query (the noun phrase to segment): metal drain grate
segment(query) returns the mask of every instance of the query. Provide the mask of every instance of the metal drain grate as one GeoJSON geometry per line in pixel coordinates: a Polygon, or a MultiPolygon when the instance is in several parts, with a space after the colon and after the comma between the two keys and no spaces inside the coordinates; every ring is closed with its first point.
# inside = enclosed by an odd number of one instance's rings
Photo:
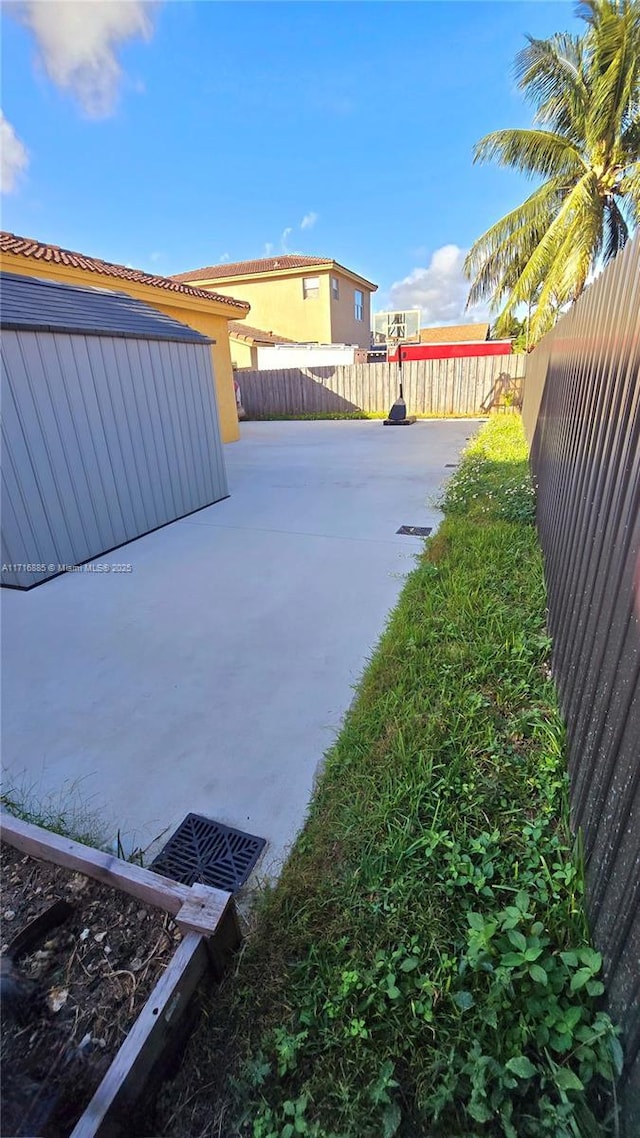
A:
{"type": "Polygon", "coordinates": [[[444,468],[457,468],[459,464],[457,463],[446,463],[444,468]]]}
{"type": "Polygon", "coordinates": [[[412,536],[427,537],[432,533],[432,527],[426,527],[406,525],[402,525],[396,532],[397,534],[410,535],[412,536]]]}
{"type": "Polygon", "coordinates": [[[239,889],[246,881],[266,844],[265,839],[229,827],[200,815],[189,813],[150,865],[153,870],[186,885],[200,883],[233,892],[239,889]]]}

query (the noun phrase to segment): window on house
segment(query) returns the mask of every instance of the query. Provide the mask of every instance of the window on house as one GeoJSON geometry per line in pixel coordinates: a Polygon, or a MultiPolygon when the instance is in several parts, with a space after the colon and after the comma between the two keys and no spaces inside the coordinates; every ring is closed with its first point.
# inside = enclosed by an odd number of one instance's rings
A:
{"type": "Polygon", "coordinates": [[[361,322],[364,318],[364,295],[362,291],[355,289],[355,319],[361,322]]]}
{"type": "Polygon", "coordinates": [[[339,279],[333,275],[331,278],[331,289],[332,297],[335,301],[339,299],[339,279]]]}
{"type": "Polygon", "coordinates": [[[303,286],[303,298],[306,299],[319,297],[319,277],[305,277],[302,282],[303,286]]]}

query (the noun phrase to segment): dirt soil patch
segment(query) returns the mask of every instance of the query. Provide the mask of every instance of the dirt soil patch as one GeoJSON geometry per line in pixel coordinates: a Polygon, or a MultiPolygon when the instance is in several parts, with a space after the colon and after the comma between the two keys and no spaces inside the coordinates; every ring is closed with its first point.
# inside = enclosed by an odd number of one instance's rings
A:
{"type": "Polygon", "coordinates": [[[43,1138],[66,1138],[82,1113],[180,941],[181,934],[170,916],[84,876],[23,855],[4,843],[0,847],[2,902],[3,997],[4,1009],[1,1038],[2,1060],[2,1135],[16,1137],[38,1134],[43,1138]],[[71,903],[73,911],[59,927],[48,932],[11,966],[6,957],[8,946],[23,928],[58,899],[71,903]]]}

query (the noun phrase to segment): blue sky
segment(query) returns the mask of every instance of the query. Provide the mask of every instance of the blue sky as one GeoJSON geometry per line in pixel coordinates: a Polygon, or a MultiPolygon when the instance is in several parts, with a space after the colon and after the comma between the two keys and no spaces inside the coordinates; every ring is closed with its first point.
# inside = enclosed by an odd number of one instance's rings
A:
{"type": "Polygon", "coordinates": [[[472,166],[472,143],[494,128],[530,124],[530,113],[514,84],[511,64],[527,33],[540,37],[579,27],[572,4],[557,2],[305,3],[121,2],[32,2],[6,5],[2,28],[4,141],[3,229],[166,275],[226,259],[238,260],[286,251],[330,256],[380,285],[374,306],[421,304],[424,324],[461,319],[467,290],[460,271],[463,252],[484,229],[524,197],[529,188],[522,178],[497,168],[472,166]]]}

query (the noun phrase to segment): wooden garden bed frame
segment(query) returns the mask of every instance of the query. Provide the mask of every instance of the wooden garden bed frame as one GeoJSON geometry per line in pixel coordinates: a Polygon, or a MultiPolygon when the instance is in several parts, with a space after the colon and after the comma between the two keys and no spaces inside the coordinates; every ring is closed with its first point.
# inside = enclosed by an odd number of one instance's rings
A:
{"type": "Polygon", "coordinates": [[[115,1138],[127,1132],[127,1116],[142,1096],[150,1077],[177,1037],[192,997],[204,976],[211,971],[220,979],[234,949],[238,947],[241,937],[234,901],[230,893],[203,885],[186,886],[109,854],[56,834],[2,812],[0,819],[2,840],[27,855],[85,875],[172,915],[183,935],[183,939],[150,995],[88,1105],[71,1133],[69,1138],[115,1138]]]}

